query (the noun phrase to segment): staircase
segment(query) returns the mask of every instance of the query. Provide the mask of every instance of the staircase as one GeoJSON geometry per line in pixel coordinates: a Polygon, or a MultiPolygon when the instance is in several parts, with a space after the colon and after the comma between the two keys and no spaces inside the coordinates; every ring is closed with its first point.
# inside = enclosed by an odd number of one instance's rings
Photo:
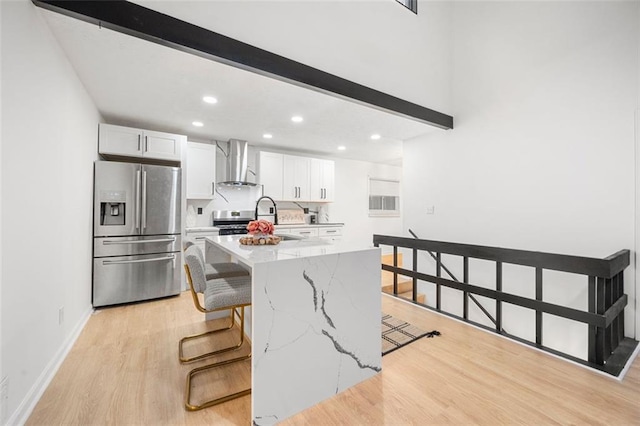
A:
{"type": "MultiPolygon", "coordinates": [[[[398,296],[402,297],[409,300],[413,300],[412,287],[412,281],[409,277],[398,275],[398,296]]],[[[382,291],[389,294],[393,294],[393,288],[394,274],[391,272],[383,270],[382,273],[382,277],[381,281],[382,291]]],[[[393,254],[389,254],[387,255],[382,255],[382,264],[393,265],[393,254]]],[[[425,295],[419,293],[417,296],[417,302],[424,304],[425,302],[425,295]]],[[[397,266],[402,268],[402,253],[397,253],[397,266]]]]}

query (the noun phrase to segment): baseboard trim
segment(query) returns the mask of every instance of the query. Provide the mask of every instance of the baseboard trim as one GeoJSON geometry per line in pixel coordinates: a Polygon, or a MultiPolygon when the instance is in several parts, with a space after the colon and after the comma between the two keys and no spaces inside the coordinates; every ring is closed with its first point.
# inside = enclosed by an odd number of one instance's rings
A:
{"type": "Polygon", "coordinates": [[[21,425],[25,424],[36,405],[49,385],[78,338],[92,314],[94,310],[91,305],[81,316],[70,334],[65,340],[55,355],[50,361],[40,375],[18,407],[8,420],[6,425],[21,425]]]}

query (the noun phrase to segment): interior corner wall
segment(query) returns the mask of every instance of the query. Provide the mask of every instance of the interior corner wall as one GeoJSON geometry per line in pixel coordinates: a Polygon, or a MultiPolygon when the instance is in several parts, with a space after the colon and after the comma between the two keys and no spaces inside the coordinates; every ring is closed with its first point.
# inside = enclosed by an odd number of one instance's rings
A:
{"type": "Polygon", "coordinates": [[[294,1],[266,0],[220,0],[213,2],[181,0],[133,0],[141,5],[324,71],[441,112],[450,113],[450,69],[449,28],[451,1],[420,1],[417,15],[394,0],[328,1],[318,0],[294,1]]]}
{"type": "MultiPolygon", "coordinates": [[[[455,119],[453,130],[404,143],[404,172],[405,228],[416,229],[421,238],[596,257],[605,257],[622,249],[634,250],[635,164],[634,113],[638,106],[639,2],[454,2],[452,16],[452,114],[455,119]],[[435,214],[426,214],[430,206],[435,206],[435,214]]],[[[625,311],[626,335],[636,337],[634,303],[630,302],[625,311]]],[[[625,274],[625,289],[630,301],[636,300],[633,264],[625,274]]],[[[569,294],[555,295],[562,301],[584,305],[586,298],[586,284],[577,301],[569,294]]],[[[554,339],[554,330],[545,330],[545,338],[554,339]]],[[[521,286],[535,285],[522,281],[521,286]]]]}
{"type": "Polygon", "coordinates": [[[327,205],[330,222],[341,222],[345,224],[343,228],[343,240],[368,245],[373,245],[372,234],[391,235],[399,235],[402,231],[402,217],[369,217],[369,178],[375,178],[401,181],[402,186],[402,168],[400,167],[354,160],[340,159],[335,159],[335,201],[327,205]]]}
{"type": "Polygon", "coordinates": [[[97,157],[97,127],[101,117],[37,8],[27,0],[0,2],[1,12],[2,160],[2,225],[1,330],[2,374],[8,378],[7,422],[18,425],[24,421],[91,312],[92,200],[93,162],[97,157]]]}

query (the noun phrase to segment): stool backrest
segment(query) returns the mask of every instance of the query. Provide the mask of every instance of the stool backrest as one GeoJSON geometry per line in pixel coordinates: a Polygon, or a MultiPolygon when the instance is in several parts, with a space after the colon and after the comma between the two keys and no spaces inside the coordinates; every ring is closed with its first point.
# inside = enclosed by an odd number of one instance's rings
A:
{"type": "Polygon", "coordinates": [[[184,256],[187,279],[193,292],[200,293],[204,293],[206,287],[206,283],[204,261],[204,257],[198,246],[192,245],[185,250],[184,256]]]}

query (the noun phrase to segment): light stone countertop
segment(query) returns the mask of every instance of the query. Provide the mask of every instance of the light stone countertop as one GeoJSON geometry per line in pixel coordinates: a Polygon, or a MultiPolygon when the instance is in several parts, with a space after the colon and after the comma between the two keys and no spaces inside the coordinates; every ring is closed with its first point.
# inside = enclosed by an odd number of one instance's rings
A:
{"type": "Polygon", "coordinates": [[[206,240],[241,263],[251,268],[257,263],[272,262],[297,258],[302,258],[361,251],[374,248],[371,246],[366,246],[362,244],[356,244],[344,241],[335,241],[318,238],[307,238],[288,240],[284,240],[276,245],[264,245],[260,246],[248,245],[243,245],[238,242],[242,235],[229,235],[227,236],[215,236],[207,237],[206,240]]]}

